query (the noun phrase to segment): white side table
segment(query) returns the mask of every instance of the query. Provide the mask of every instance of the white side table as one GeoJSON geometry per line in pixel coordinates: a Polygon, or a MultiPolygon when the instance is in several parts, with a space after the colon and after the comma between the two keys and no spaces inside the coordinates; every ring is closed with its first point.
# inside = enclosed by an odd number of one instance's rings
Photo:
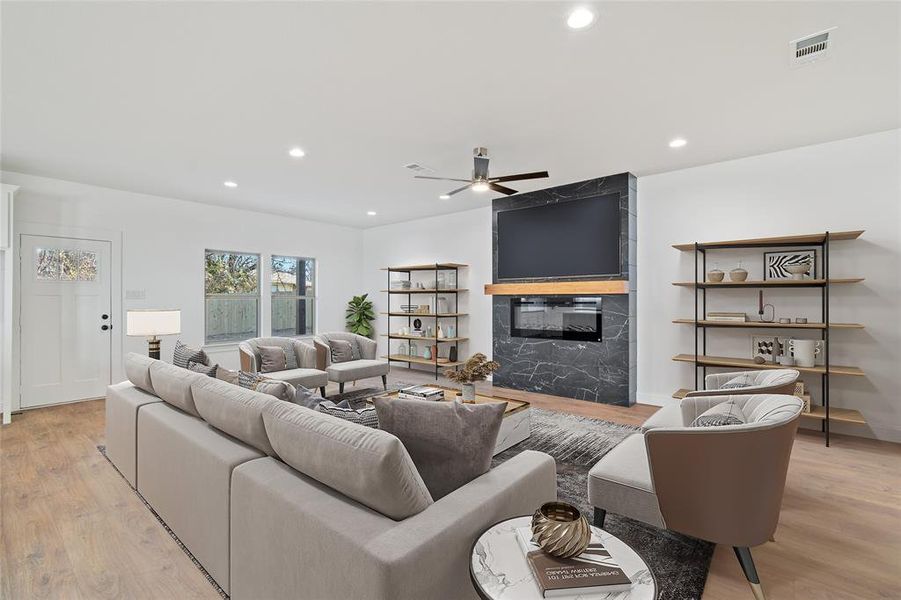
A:
{"type": "MultiPolygon", "coordinates": [[[[503,521],[486,530],[474,544],[471,557],[470,572],[473,584],[480,597],[487,600],[543,600],[540,590],[532,574],[524,554],[515,536],[516,528],[530,526],[531,516],[522,516],[503,521]]],[[[632,589],[626,592],[582,594],[560,597],[564,600],[653,600],[656,596],[656,584],[652,574],[645,562],[632,548],[612,534],[592,526],[593,533],[599,535],[602,542],[633,582],[632,589]]]]}

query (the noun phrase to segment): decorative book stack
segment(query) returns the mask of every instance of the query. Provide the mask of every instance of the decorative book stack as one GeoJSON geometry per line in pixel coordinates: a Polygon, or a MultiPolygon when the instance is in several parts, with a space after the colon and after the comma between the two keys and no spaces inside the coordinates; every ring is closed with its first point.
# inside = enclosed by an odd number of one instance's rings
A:
{"type": "Polygon", "coordinates": [[[747,322],[747,317],[746,313],[730,312],[708,312],[706,319],[709,321],[742,322],[747,322]]]}
{"type": "Polygon", "coordinates": [[[532,541],[532,530],[528,527],[521,527],[516,529],[516,536],[544,598],[550,598],[585,594],[622,592],[631,590],[632,582],[594,533],[588,547],[582,554],[570,559],[560,559],[546,553],[532,541]]]}
{"type": "Polygon", "coordinates": [[[439,401],[444,399],[444,391],[439,388],[427,386],[409,386],[400,390],[398,394],[399,398],[422,400],[439,401]]]}

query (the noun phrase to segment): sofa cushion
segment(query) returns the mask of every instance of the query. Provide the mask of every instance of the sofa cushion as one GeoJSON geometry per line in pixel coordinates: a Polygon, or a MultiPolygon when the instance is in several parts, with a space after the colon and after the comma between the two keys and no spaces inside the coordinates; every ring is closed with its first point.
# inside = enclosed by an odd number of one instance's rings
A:
{"type": "Polygon", "coordinates": [[[490,470],[492,456],[506,406],[505,402],[477,404],[466,404],[458,402],[436,402],[378,397],[373,400],[377,411],[380,428],[398,437],[406,448],[433,498],[437,500],[490,470]]]}
{"type": "Polygon", "coordinates": [[[332,364],[344,363],[354,360],[353,355],[353,347],[350,342],[342,340],[330,340],[329,343],[331,355],[331,360],[332,364]]]}
{"type": "Polygon", "coordinates": [[[434,502],[408,453],[398,438],[388,433],[346,421],[292,404],[275,402],[263,408],[263,420],[273,448],[281,460],[300,472],[324,484],[346,496],[392,519],[401,520],[421,512],[434,502]]]}
{"type": "Polygon", "coordinates": [[[379,428],[379,422],[375,407],[372,406],[356,409],[347,406],[344,400],[345,406],[340,406],[329,400],[323,400],[316,405],[317,410],[322,413],[337,417],[351,422],[374,428],[379,428]]]}
{"type": "Polygon", "coordinates": [[[269,373],[265,375],[267,379],[281,381],[285,381],[295,386],[301,385],[308,388],[314,388],[323,387],[328,384],[328,374],[324,371],[306,368],[299,368],[269,373]]]}
{"type": "Polygon", "coordinates": [[[130,382],[142,390],[151,394],[155,394],[150,377],[150,366],[157,360],[143,355],[130,352],[125,356],[125,369],[126,375],[130,382]]]}
{"type": "Polygon", "coordinates": [[[195,362],[207,365],[209,364],[209,359],[203,349],[189,347],[180,340],[176,340],[173,358],[173,364],[179,367],[187,369],[190,362],[195,362]]]}
{"type": "Polygon", "coordinates": [[[218,369],[218,364],[209,366],[199,362],[190,361],[188,364],[188,370],[206,375],[210,377],[216,377],[218,369]]]}
{"type": "Polygon", "coordinates": [[[196,406],[200,416],[213,427],[269,455],[275,455],[266,433],[261,413],[265,407],[279,401],[272,396],[235,386],[213,378],[206,378],[194,383],[193,390],[196,406]]]}
{"type": "Polygon", "coordinates": [[[728,401],[716,405],[707,410],[697,417],[690,425],[690,427],[714,427],[730,425],[741,425],[747,422],[747,419],[739,406],[733,401],[728,401]]]}
{"type": "Polygon", "coordinates": [[[287,354],[285,349],[280,346],[258,346],[257,349],[261,358],[261,372],[266,373],[276,371],[281,371],[287,369],[287,354]]]}
{"type": "Polygon", "coordinates": [[[155,394],[167,403],[194,416],[200,416],[195,406],[191,388],[192,383],[210,378],[195,372],[159,361],[155,361],[150,367],[150,377],[155,394]]]}
{"type": "Polygon", "coordinates": [[[332,381],[340,383],[384,375],[387,375],[389,371],[389,366],[386,361],[367,359],[347,362],[343,363],[333,364],[327,368],[328,378],[332,381]]]}

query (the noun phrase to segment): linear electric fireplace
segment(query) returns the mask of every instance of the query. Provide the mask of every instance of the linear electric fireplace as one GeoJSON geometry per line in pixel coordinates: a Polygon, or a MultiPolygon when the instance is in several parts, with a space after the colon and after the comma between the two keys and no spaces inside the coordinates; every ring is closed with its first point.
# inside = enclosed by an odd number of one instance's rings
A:
{"type": "Polygon", "coordinates": [[[510,337],[518,337],[598,342],[602,340],[602,297],[539,296],[537,297],[515,297],[510,300],[511,320],[510,337]]]}

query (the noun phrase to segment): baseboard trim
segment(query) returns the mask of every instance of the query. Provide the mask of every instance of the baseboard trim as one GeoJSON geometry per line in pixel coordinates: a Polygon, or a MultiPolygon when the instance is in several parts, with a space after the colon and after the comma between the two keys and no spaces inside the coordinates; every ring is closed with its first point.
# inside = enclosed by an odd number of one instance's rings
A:
{"type": "Polygon", "coordinates": [[[638,392],[636,395],[636,399],[637,403],[658,406],[666,406],[679,401],[670,395],[638,392]]]}

